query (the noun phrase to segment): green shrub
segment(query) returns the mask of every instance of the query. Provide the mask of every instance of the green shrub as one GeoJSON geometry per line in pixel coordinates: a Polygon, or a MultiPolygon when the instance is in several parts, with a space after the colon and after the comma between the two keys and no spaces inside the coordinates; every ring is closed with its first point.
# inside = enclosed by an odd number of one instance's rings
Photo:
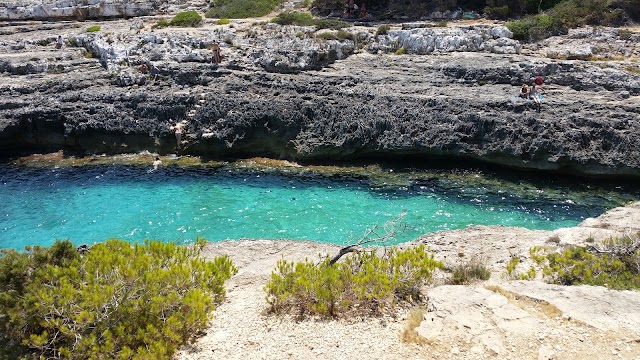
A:
{"type": "Polygon", "coordinates": [[[395,51],[396,56],[397,55],[404,55],[406,53],[406,49],[403,47],[401,47],[399,48],[395,51]]]}
{"type": "Polygon", "coordinates": [[[202,18],[197,12],[193,10],[181,12],[174,16],[174,18],[168,23],[172,26],[189,27],[193,27],[197,26],[202,22],[202,18]]]}
{"type": "Polygon", "coordinates": [[[283,259],[279,261],[265,287],[266,299],[270,307],[270,311],[275,313],[292,312],[299,314],[314,314],[322,316],[336,316],[352,312],[378,313],[386,307],[391,306],[397,301],[412,299],[420,300],[420,287],[431,280],[433,271],[444,266],[436,260],[422,246],[401,250],[388,249],[383,256],[378,256],[376,251],[358,253],[345,257],[344,261],[331,265],[328,256],[318,264],[308,261],[294,263],[283,259]]]}
{"type": "Polygon", "coordinates": [[[270,14],[276,7],[282,3],[282,0],[214,0],[210,2],[211,7],[205,15],[208,18],[227,18],[236,19],[240,18],[261,17],[270,14]]]}
{"type": "Polygon", "coordinates": [[[169,359],[179,346],[191,340],[197,332],[207,326],[210,311],[225,295],[224,282],[237,271],[227,257],[219,257],[210,262],[201,259],[200,254],[205,242],[199,239],[192,248],[158,242],[132,245],[124,241],[110,240],[104,243],[93,246],[88,254],[80,257],[69,241],[58,241],[50,249],[34,247],[22,253],[12,250],[3,250],[0,260],[0,317],[4,320],[0,326],[0,333],[10,344],[20,344],[44,358],[86,359],[91,358],[138,358],[169,359]]]}
{"type": "Polygon", "coordinates": [[[337,30],[352,26],[354,24],[347,22],[343,21],[334,19],[314,19],[312,25],[316,26],[317,30],[324,29],[332,29],[337,30]]]}
{"type": "Polygon", "coordinates": [[[313,26],[315,26],[317,30],[324,29],[340,29],[352,26],[351,23],[333,19],[316,19],[311,14],[302,12],[286,12],[280,14],[271,20],[271,22],[281,25],[313,26]]]}
{"type": "Polygon", "coordinates": [[[329,32],[322,32],[324,33],[317,34],[317,37],[324,40],[337,40],[338,38],[335,33],[329,32]]]}
{"type": "Polygon", "coordinates": [[[391,28],[390,25],[388,25],[384,24],[386,25],[381,25],[378,27],[375,35],[377,36],[380,35],[386,35],[390,29],[391,28]]]}
{"type": "Polygon", "coordinates": [[[509,16],[510,12],[510,9],[508,5],[503,5],[505,6],[499,6],[493,7],[489,6],[485,7],[484,11],[487,18],[492,19],[505,19],[509,16]]]}
{"type": "Polygon", "coordinates": [[[470,261],[458,264],[452,268],[452,278],[448,281],[452,284],[457,285],[467,284],[475,280],[487,280],[491,277],[491,272],[488,268],[484,262],[479,259],[472,259],[470,261]]]}
{"type": "Polygon", "coordinates": [[[435,27],[446,27],[448,26],[448,22],[446,21],[439,21],[434,24],[435,27]]]}
{"type": "Polygon", "coordinates": [[[98,25],[94,25],[87,28],[86,32],[92,33],[93,32],[97,32],[101,30],[101,27],[98,25]]]}
{"type": "Polygon", "coordinates": [[[161,19],[156,23],[156,27],[162,28],[167,27],[171,25],[170,22],[165,19],[161,19]]]}
{"type": "Polygon", "coordinates": [[[629,30],[624,29],[620,29],[618,33],[618,35],[621,39],[626,40],[630,40],[632,36],[632,32],[629,30]]]}
{"type": "MultiPolygon", "coordinates": [[[[536,247],[530,249],[530,254],[537,265],[542,271],[543,277],[547,282],[565,285],[591,285],[606,286],[613,289],[640,289],[640,234],[607,240],[597,244],[585,246],[575,246],[567,248],[560,252],[551,252],[548,248],[536,247]]],[[[525,279],[535,278],[536,270],[532,266],[526,274],[520,274],[520,278],[525,279]]]]}
{"type": "Polygon", "coordinates": [[[221,18],[223,19],[219,19],[216,23],[216,24],[221,25],[225,25],[230,24],[230,20],[227,18],[221,18]]]}
{"type": "Polygon", "coordinates": [[[72,37],[68,39],[68,43],[69,41],[70,46],[75,47],[79,46],[77,39],[74,37],[72,37]]]}

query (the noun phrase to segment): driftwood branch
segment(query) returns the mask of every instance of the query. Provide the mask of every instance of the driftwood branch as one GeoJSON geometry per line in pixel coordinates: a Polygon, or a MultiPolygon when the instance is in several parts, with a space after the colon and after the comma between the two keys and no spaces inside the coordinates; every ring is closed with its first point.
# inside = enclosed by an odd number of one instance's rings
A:
{"type": "Polygon", "coordinates": [[[406,214],[404,211],[395,219],[388,222],[381,226],[377,225],[367,229],[362,237],[354,243],[340,249],[338,253],[329,260],[329,265],[335,264],[343,256],[349,253],[363,251],[363,247],[366,245],[376,245],[385,246],[387,242],[406,231],[408,227],[403,221],[406,214]]]}

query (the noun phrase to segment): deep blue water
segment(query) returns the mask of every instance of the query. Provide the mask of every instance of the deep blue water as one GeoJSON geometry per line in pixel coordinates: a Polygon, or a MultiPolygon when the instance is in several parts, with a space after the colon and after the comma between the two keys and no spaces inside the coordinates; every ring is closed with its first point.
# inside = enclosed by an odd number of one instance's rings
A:
{"type": "Polygon", "coordinates": [[[56,239],[71,239],[75,244],[96,242],[111,238],[119,238],[134,241],[153,239],[186,243],[200,236],[212,241],[243,238],[304,239],[342,244],[362,235],[368,226],[381,225],[406,212],[405,221],[409,228],[396,242],[410,241],[425,233],[448,229],[458,229],[477,224],[519,226],[531,229],[553,229],[575,225],[587,217],[596,216],[608,209],[606,205],[574,199],[569,195],[553,200],[481,190],[472,187],[451,189],[424,186],[384,189],[374,189],[366,181],[304,178],[260,173],[242,173],[225,170],[167,168],[149,173],[147,168],[120,166],[91,166],[80,168],[39,169],[0,165],[0,248],[22,248],[26,245],[49,245],[56,239]]]}

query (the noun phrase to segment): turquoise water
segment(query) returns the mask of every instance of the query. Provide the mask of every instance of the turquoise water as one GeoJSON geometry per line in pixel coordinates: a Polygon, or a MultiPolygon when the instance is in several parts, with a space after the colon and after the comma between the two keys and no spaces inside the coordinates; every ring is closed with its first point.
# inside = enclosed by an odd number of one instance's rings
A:
{"type": "Polygon", "coordinates": [[[585,218],[603,213],[607,207],[590,204],[578,204],[569,198],[554,201],[518,197],[502,193],[493,193],[472,188],[452,191],[441,188],[417,185],[399,189],[373,189],[365,181],[300,178],[264,173],[243,173],[215,170],[168,168],[150,173],[144,168],[119,166],[99,166],[82,168],[34,169],[0,166],[0,248],[22,248],[26,245],[49,245],[56,239],[70,239],[76,244],[98,242],[112,237],[135,241],[153,239],[186,243],[200,236],[212,241],[243,238],[304,239],[342,244],[360,237],[369,226],[386,223],[406,211],[405,223],[410,227],[396,242],[410,241],[425,233],[449,229],[458,229],[477,224],[519,226],[532,229],[552,229],[576,225],[585,218]]]}

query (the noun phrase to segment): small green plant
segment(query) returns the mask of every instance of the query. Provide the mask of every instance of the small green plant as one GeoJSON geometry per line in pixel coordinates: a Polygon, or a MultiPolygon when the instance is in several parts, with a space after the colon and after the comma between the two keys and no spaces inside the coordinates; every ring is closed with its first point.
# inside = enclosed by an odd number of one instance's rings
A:
{"type": "Polygon", "coordinates": [[[319,30],[322,29],[332,29],[337,30],[349,27],[353,26],[352,25],[351,23],[339,20],[333,19],[314,19],[312,26],[313,25],[317,27],[315,28],[319,30]]]}
{"type": "Polygon", "coordinates": [[[225,25],[230,24],[230,20],[227,18],[222,18],[216,21],[217,26],[218,25],[225,25]]]}
{"type": "Polygon", "coordinates": [[[84,359],[98,358],[121,359],[169,359],[179,346],[193,339],[194,335],[208,325],[209,314],[225,295],[224,283],[237,271],[227,256],[206,261],[199,257],[206,241],[199,239],[193,246],[187,247],[157,242],[147,242],[143,245],[114,240],[93,246],[87,254],[80,256],[70,241],[58,241],[50,248],[32,247],[23,252],[2,249],[0,260],[0,332],[10,344],[16,344],[16,350],[45,358],[84,359]]]}
{"type": "Polygon", "coordinates": [[[307,260],[295,263],[283,259],[279,261],[264,289],[267,294],[266,299],[271,312],[278,313],[291,312],[299,314],[308,314],[332,317],[356,312],[365,313],[379,313],[385,308],[391,306],[397,301],[420,299],[420,286],[431,281],[433,270],[444,267],[441,262],[434,260],[433,255],[428,253],[423,245],[404,250],[387,249],[384,255],[379,256],[376,250],[356,253],[345,257],[343,262],[332,263],[327,256],[319,264],[307,260]]]}
{"type": "Polygon", "coordinates": [[[70,45],[70,46],[74,47],[78,47],[79,45],[77,39],[74,37],[72,37],[68,39],[68,41],[70,45]]]}
{"type": "Polygon", "coordinates": [[[452,268],[452,275],[449,281],[450,284],[457,285],[468,284],[475,280],[487,280],[491,277],[491,272],[482,259],[474,258],[469,261],[460,263],[452,268]]]}
{"type": "Polygon", "coordinates": [[[485,12],[485,16],[490,19],[501,19],[503,20],[507,18],[510,14],[510,9],[508,5],[505,5],[501,6],[491,7],[489,6],[485,7],[484,12],[485,12]]]}
{"type": "Polygon", "coordinates": [[[194,10],[187,11],[181,12],[174,16],[174,18],[168,23],[172,26],[187,27],[194,27],[199,25],[202,21],[202,17],[194,10]]]}
{"type": "Polygon", "coordinates": [[[448,22],[446,21],[439,21],[434,24],[435,27],[446,27],[448,26],[448,22]]]}
{"type": "Polygon", "coordinates": [[[44,39],[40,40],[36,43],[40,46],[47,46],[51,44],[51,41],[48,39],[44,39]]]}
{"type": "Polygon", "coordinates": [[[98,25],[94,25],[87,28],[86,32],[90,33],[97,32],[101,30],[101,27],[98,25]]]}
{"type": "Polygon", "coordinates": [[[377,29],[375,36],[384,35],[386,35],[391,28],[390,25],[384,24],[386,25],[380,25],[377,29]]]}
{"type": "Polygon", "coordinates": [[[618,35],[621,39],[626,40],[630,40],[632,36],[632,31],[624,29],[620,29],[618,32],[618,35]]]}
{"type": "Polygon", "coordinates": [[[161,28],[167,27],[170,26],[170,22],[165,19],[161,19],[156,23],[156,27],[161,28]]]}
{"type": "Polygon", "coordinates": [[[479,80],[478,83],[478,85],[483,86],[487,84],[488,83],[484,80],[479,80]]]}
{"type": "Polygon", "coordinates": [[[517,277],[516,274],[517,274],[515,270],[520,262],[520,258],[514,255],[511,255],[510,259],[506,266],[507,276],[511,278],[517,277]]]}
{"type": "Polygon", "coordinates": [[[308,13],[304,12],[283,12],[277,16],[272,19],[271,22],[281,25],[289,25],[308,26],[312,26],[314,19],[312,15],[308,13]]]}
{"type": "Polygon", "coordinates": [[[406,49],[403,47],[401,47],[399,48],[395,51],[396,56],[397,55],[402,55],[406,54],[406,49]]]}
{"type": "Polygon", "coordinates": [[[329,32],[322,32],[324,33],[317,34],[317,37],[324,40],[337,40],[338,38],[335,33],[329,32]]]}
{"type": "Polygon", "coordinates": [[[211,8],[206,12],[205,16],[208,18],[226,18],[235,19],[257,17],[261,17],[269,14],[279,5],[284,1],[280,0],[212,0],[210,3],[211,8]]]}

